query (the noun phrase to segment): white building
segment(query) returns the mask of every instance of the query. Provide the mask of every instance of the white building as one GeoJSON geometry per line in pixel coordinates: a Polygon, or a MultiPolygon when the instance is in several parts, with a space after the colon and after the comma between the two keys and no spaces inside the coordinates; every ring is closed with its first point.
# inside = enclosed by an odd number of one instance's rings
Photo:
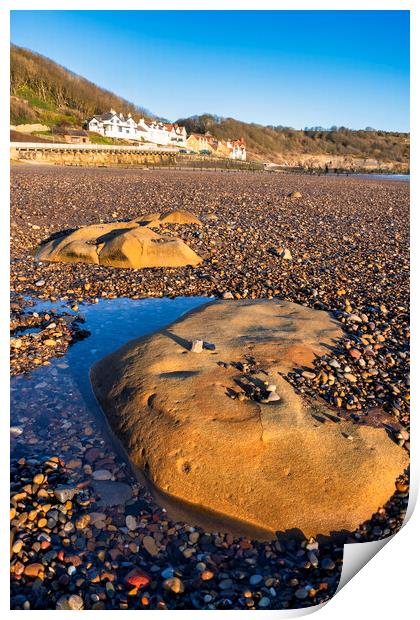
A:
{"type": "Polygon", "coordinates": [[[187,132],[185,126],[180,126],[176,124],[169,124],[166,129],[170,131],[170,143],[173,144],[184,147],[187,145],[187,132]]]}
{"type": "Polygon", "coordinates": [[[87,127],[89,131],[95,132],[107,137],[118,139],[135,140],[137,139],[137,124],[129,113],[126,119],[123,114],[117,114],[113,109],[111,111],[100,115],[96,115],[87,121],[87,127]]]}
{"type": "Polygon", "coordinates": [[[181,127],[176,124],[166,124],[159,121],[146,121],[142,117],[137,123],[129,113],[126,119],[122,114],[111,111],[100,115],[96,115],[89,119],[86,124],[89,131],[95,132],[107,137],[118,139],[134,140],[166,146],[170,145],[174,146],[185,147],[186,143],[187,135],[185,127],[181,127]]]}
{"type": "Polygon", "coordinates": [[[231,142],[231,146],[232,150],[229,156],[230,158],[239,160],[246,161],[246,147],[245,142],[241,137],[241,139],[231,142]]]}
{"type": "Polygon", "coordinates": [[[88,130],[110,138],[122,139],[155,144],[161,146],[177,146],[181,148],[187,147],[196,152],[207,150],[214,155],[246,161],[246,146],[244,139],[223,141],[215,139],[208,131],[205,135],[197,134],[192,134],[187,138],[187,133],[185,127],[174,124],[153,120],[149,121],[141,118],[136,122],[130,113],[126,116],[111,109],[110,112],[94,116],[87,121],[86,126],[88,130]]]}
{"type": "Polygon", "coordinates": [[[147,142],[150,142],[161,145],[172,145],[184,147],[186,146],[187,135],[185,127],[182,127],[176,124],[163,123],[159,121],[147,121],[143,118],[140,118],[137,124],[137,131],[138,139],[142,139],[147,142]]]}

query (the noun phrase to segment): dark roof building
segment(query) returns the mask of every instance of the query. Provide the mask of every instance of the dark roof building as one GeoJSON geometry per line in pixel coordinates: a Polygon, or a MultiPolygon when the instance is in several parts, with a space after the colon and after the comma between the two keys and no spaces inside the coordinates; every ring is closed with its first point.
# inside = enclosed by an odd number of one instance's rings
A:
{"type": "Polygon", "coordinates": [[[80,129],[70,129],[58,127],[53,129],[53,135],[62,137],[65,142],[70,143],[90,143],[89,137],[87,131],[80,129]]]}

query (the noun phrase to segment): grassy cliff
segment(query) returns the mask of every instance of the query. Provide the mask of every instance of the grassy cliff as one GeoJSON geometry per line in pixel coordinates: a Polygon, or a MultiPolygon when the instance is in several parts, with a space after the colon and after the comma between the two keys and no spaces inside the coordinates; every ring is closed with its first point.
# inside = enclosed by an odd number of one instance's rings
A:
{"type": "Polygon", "coordinates": [[[40,123],[49,126],[61,124],[79,125],[88,117],[94,114],[103,112],[113,108],[120,112],[147,116],[151,116],[147,111],[75,74],[49,59],[32,51],[12,45],[11,50],[11,82],[10,87],[11,101],[10,112],[11,118],[10,122],[14,125],[40,123]]]}

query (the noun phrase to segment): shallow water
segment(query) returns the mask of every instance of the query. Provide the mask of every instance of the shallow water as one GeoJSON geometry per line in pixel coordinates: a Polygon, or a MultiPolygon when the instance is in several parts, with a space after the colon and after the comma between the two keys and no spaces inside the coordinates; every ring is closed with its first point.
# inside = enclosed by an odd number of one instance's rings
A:
{"type": "MultiPolygon", "coordinates": [[[[135,300],[126,298],[101,300],[96,304],[82,304],[76,314],[86,319],[83,328],[89,330],[91,335],[69,347],[65,356],[50,359],[50,365],[38,367],[30,373],[11,378],[11,425],[23,427],[22,437],[27,441],[12,441],[12,455],[30,455],[34,450],[60,453],[63,446],[55,432],[57,429],[55,425],[62,415],[76,426],[82,421],[87,424],[95,421],[100,427],[104,417],[96,401],[89,381],[89,371],[93,363],[115,350],[131,339],[153,332],[172,322],[190,310],[210,301],[209,297],[180,297],[173,299],[149,299],[135,300]]],[[[46,312],[53,309],[75,315],[64,302],[37,301],[27,309],[31,312],[46,312]]]]}
{"type": "MultiPolygon", "coordinates": [[[[100,300],[98,304],[81,304],[76,312],[86,320],[82,327],[90,331],[91,335],[69,347],[64,356],[50,359],[50,365],[38,367],[30,373],[11,378],[11,449],[13,457],[37,455],[58,455],[71,465],[73,481],[78,482],[86,478],[84,471],[86,449],[93,447],[105,452],[120,468],[118,480],[131,484],[135,478],[149,490],[158,504],[166,509],[169,517],[174,521],[183,521],[193,525],[198,525],[210,532],[222,531],[262,539],[272,538],[270,533],[178,501],[154,488],[141,472],[130,464],[122,447],[109,428],[105,417],[93,393],[89,378],[90,368],[95,362],[124,344],[131,339],[151,333],[171,323],[187,312],[212,300],[207,297],[180,297],[173,299],[165,298],[136,300],[125,298],[100,300]]],[[[27,310],[31,312],[46,312],[53,309],[75,315],[64,302],[37,302],[27,310]]]]}
{"type": "MultiPolygon", "coordinates": [[[[92,333],[89,337],[70,346],[64,356],[50,359],[50,365],[39,367],[27,374],[11,377],[11,426],[16,427],[11,435],[11,452],[14,457],[29,456],[35,454],[59,455],[67,461],[81,459],[87,444],[93,444],[110,453],[118,450],[117,443],[109,431],[103,414],[94,396],[89,379],[89,372],[92,364],[132,339],[155,331],[172,322],[190,310],[210,301],[209,297],[180,297],[173,299],[149,299],[135,300],[126,298],[101,300],[96,304],[81,304],[77,313],[85,319],[83,327],[92,333]]],[[[45,302],[37,300],[34,305],[27,309],[31,312],[46,312],[53,309],[75,315],[64,302],[45,302]]]]}
{"type": "Polygon", "coordinates": [[[372,173],[349,173],[348,175],[345,173],[340,173],[337,175],[334,173],[329,173],[328,176],[336,176],[340,178],[345,177],[355,178],[360,179],[379,180],[394,181],[401,181],[410,182],[410,174],[396,174],[378,173],[380,174],[372,173]]]}

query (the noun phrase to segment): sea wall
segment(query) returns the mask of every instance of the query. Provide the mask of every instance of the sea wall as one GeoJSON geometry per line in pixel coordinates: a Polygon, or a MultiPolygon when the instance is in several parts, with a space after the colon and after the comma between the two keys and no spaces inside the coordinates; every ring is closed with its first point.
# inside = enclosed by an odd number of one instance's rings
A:
{"type": "Polygon", "coordinates": [[[63,144],[23,143],[11,143],[11,160],[34,163],[43,163],[60,165],[110,167],[119,166],[123,167],[140,166],[154,167],[167,166],[182,168],[206,169],[247,170],[263,170],[263,163],[238,161],[225,158],[219,158],[182,154],[176,150],[164,147],[151,149],[141,148],[134,146],[86,145],[63,144]]]}
{"type": "Polygon", "coordinates": [[[11,145],[11,159],[15,161],[25,161],[35,163],[47,163],[61,165],[88,166],[120,166],[167,165],[174,161],[176,153],[171,151],[150,150],[144,151],[134,147],[113,147],[95,146],[88,148],[83,145],[52,145],[16,143],[11,145]]]}

